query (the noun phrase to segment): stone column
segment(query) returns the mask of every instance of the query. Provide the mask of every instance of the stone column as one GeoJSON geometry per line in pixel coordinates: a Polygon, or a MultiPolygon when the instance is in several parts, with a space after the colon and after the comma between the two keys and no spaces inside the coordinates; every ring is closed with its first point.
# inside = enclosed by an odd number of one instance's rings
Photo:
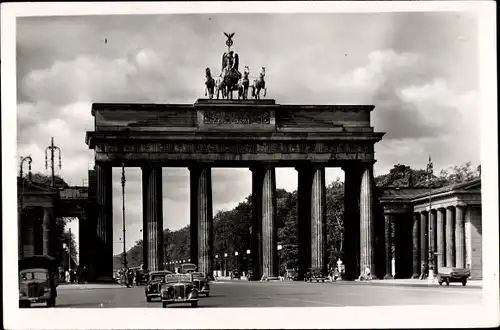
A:
{"type": "Polygon", "coordinates": [[[437,211],[437,224],[436,228],[437,242],[437,261],[438,269],[445,266],[446,253],[445,252],[445,214],[446,210],[443,208],[439,208],[437,211]]]}
{"type": "Polygon", "coordinates": [[[454,224],[455,220],[454,207],[448,207],[446,210],[446,263],[446,267],[455,267],[455,263],[454,252],[455,248],[454,237],[454,224]]]}
{"type": "Polygon", "coordinates": [[[251,261],[253,273],[253,279],[260,280],[262,276],[262,195],[263,173],[263,168],[260,166],[253,166],[249,169],[252,171],[252,231],[251,254],[251,261]]]}
{"type": "Polygon", "coordinates": [[[44,207],[43,210],[43,220],[42,224],[43,236],[43,255],[45,255],[52,256],[53,252],[52,246],[53,244],[51,237],[53,236],[52,230],[53,226],[53,207],[44,207]]]}
{"type": "Polygon", "coordinates": [[[353,280],[359,276],[359,239],[360,223],[359,202],[359,198],[361,182],[361,171],[358,167],[352,166],[342,168],[345,172],[344,193],[344,227],[345,231],[344,240],[344,253],[345,275],[346,279],[353,280]]]}
{"type": "Polygon", "coordinates": [[[327,269],[327,263],[326,242],[327,238],[326,233],[326,206],[325,183],[325,168],[322,166],[316,166],[312,168],[311,203],[311,268],[319,268],[325,273],[327,269]]]}
{"type": "Polygon", "coordinates": [[[275,175],[275,168],[270,166],[265,166],[264,171],[262,189],[262,269],[263,275],[269,277],[278,277],[278,265],[277,242],[276,210],[276,198],[275,194],[276,190],[275,175]]]}
{"type": "Polygon", "coordinates": [[[387,214],[384,215],[385,221],[385,273],[384,279],[393,279],[392,272],[392,241],[391,228],[393,224],[393,220],[391,215],[387,214]]]}
{"type": "Polygon", "coordinates": [[[420,255],[421,263],[427,263],[428,261],[428,214],[427,212],[423,212],[421,213],[420,230],[420,247],[421,247],[420,251],[420,255]]]}
{"type": "Polygon", "coordinates": [[[413,216],[412,239],[412,252],[413,260],[412,265],[413,271],[412,278],[418,278],[420,274],[421,267],[420,266],[420,213],[414,213],[413,216]]]}
{"type": "Polygon", "coordinates": [[[456,206],[455,223],[455,235],[456,257],[456,263],[455,267],[460,268],[465,268],[465,212],[465,208],[462,206],[456,206]]]}
{"type": "Polygon", "coordinates": [[[374,225],[373,221],[374,217],[373,200],[373,165],[371,164],[365,166],[361,179],[360,204],[360,270],[362,275],[364,273],[366,268],[370,268],[373,279],[376,277],[375,271],[374,236],[374,225]]]}
{"type": "Polygon", "coordinates": [[[201,165],[190,167],[191,193],[191,203],[195,204],[192,208],[191,218],[192,224],[196,223],[197,229],[197,259],[193,259],[192,262],[197,262],[198,270],[209,274],[213,274],[213,217],[212,194],[211,169],[209,166],[201,165]]]}
{"type": "Polygon", "coordinates": [[[97,242],[96,251],[100,251],[96,255],[96,267],[95,271],[98,281],[108,281],[112,280],[113,268],[113,211],[112,188],[112,167],[105,164],[96,164],[95,167],[97,178],[97,242]]]}
{"type": "Polygon", "coordinates": [[[312,243],[311,238],[311,196],[312,188],[311,168],[306,165],[296,168],[298,175],[297,205],[298,231],[298,242],[299,274],[299,279],[303,279],[308,270],[311,265],[311,261],[312,251],[311,247],[312,243]]]}
{"type": "Polygon", "coordinates": [[[142,175],[143,215],[143,245],[144,249],[143,254],[144,258],[143,263],[145,268],[150,271],[162,270],[164,265],[163,258],[164,254],[163,237],[163,210],[162,181],[162,166],[148,166],[142,168],[142,175]]]}

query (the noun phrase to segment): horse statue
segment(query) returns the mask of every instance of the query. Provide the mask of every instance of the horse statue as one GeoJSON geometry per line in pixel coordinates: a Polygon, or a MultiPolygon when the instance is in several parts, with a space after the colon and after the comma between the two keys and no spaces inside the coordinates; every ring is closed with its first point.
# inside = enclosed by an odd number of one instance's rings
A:
{"type": "Polygon", "coordinates": [[[226,90],[224,81],[221,74],[221,76],[217,77],[216,82],[215,80],[216,95],[217,99],[219,99],[221,95],[223,100],[226,96],[226,90]]]}
{"type": "Polygon", "coordinates": [[[206,68],[205,73],[206,71],[205,79],[205,95],[206,97],[208,92],[209,99],[213,99],[215,86],[215,79],[212,77],[211,72],[209,68],[206,68]]]}
{"type": "Polygon", "coordinates": [[[238,85],[238,99],[242,99],[244,100],[248,99],[249,79],[249,67],[245,65],[244,75],[243,73],[243,78],[239,80],[238,85]]]}
{"type": "Polygon", "coordinates": [[[266,97],[267,91],[267,89],[265,85],[265,79],[264,81],[265,73],[265,67],[262,67],[262,69],[258,79],[255,79],[252,85],[252,97],[256,99],[260,99],[260,91],[264,89],[264,95],[262,96],[266,97]]]}

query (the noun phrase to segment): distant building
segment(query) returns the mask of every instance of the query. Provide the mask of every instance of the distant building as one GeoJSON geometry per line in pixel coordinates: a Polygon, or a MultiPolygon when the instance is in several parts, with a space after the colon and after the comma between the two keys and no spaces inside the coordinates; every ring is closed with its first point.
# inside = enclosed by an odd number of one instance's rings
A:
{"type": "Polygon", "coordinates": [[[377,221],[379,237],[383,237],[385,256],[383,256],[385,267],[384,273],[390,272],[391,266],[387,264],[393,257],[395,261],[395,278],[402,278],[414,277],[419,275],[422,262],[427,262],[429,258],[429,250],[434,251],[438,268],[445,267],[469,268],[471,272],[471,279],[482,279],[482,225],[481,202],[481,179],[475,179],[470,181],[431,190],[429,199],[429,188],[382,188],[378,199],[385,219],[377,221]]]}

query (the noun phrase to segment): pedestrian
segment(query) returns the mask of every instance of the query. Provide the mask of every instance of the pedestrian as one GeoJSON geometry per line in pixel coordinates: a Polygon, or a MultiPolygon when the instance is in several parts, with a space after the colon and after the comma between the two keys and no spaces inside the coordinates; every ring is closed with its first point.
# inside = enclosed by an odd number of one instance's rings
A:
{"type": "Polygon", "coordinates": [[[122,285],[125,285],[128,289],[129,285],[127,275],[127,268],[126,270],[125,268],[121,270],[121,279],[122,285]]]}
{"type": "Polygon", "coordinates": [[[423,280],[427,278],[427,272],[428,272],[427,268],[427,264],[424,262],[422,262],[421,272],[420,276],[420,280],[423,280]]]}
{"type": "Polygon", "coordinates": [[[369,267],[367,266],[365,269],[365,278],[366,280],[370,280],[372,279],[371,275],[371,271],[369,267]]]}
{"type": "Polygon", "coordinates": [[[135,273],[135,280],[136,286],[139,286],[140,280],[140,272],[137,270],[135,273]]]}
{"type": "Polygon", "coordinates": [[[133,271],[129,270],[128,273],[128,282],[129,286],[127,287],[133,286],[133,280],[134,276],[133,271]]]}

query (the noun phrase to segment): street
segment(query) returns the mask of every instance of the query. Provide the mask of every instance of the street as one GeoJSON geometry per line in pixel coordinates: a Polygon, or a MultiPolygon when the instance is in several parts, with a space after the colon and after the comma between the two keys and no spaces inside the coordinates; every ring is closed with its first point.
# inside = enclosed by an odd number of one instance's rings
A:
{"type": "MultiPolygon", "coordinates": [[[[330,283],[278,282],[263,282],[229,281],[212,282],[210,297],[199,299],[199,308],[228,307],[318,307],[420,305],[454,305],[481,304],[482,291],[480,288],[465,288],[460,285],[442,286],[423,286],[381,285],[365,283],[342,282],[330,283]]],[[[159,298],[149,303],[145,301],[144,286],[128,288],[117,286],[90,287],[78,286],[73,287],[69,285],[58,289],[57,308],[162,308],[159,298]]],[[[182,308],[190,305],[171,305],[169,308],[182,308]]]]}

